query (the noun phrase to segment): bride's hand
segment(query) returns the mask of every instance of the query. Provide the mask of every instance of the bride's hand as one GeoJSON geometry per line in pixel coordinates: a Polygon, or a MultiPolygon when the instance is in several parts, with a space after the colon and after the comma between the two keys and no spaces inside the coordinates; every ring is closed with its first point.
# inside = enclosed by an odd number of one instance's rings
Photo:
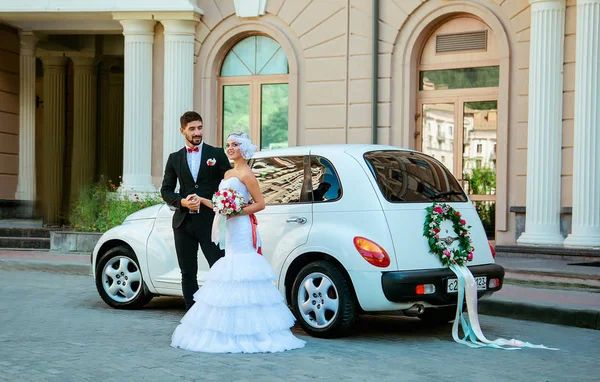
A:
{"type": "Polygon", "coordinates": [[[212,210],[214,207],[211,199],[209,199],[202,197],[198,197],[200,202],[200,204],[204,205],[212,210]]]}
{"type": "Polygon", "coordinates": [[[242,216],[242,213],[237,213],[235,214],[227,215],[227,220],[228,220],[235,217],[242,216]]]}

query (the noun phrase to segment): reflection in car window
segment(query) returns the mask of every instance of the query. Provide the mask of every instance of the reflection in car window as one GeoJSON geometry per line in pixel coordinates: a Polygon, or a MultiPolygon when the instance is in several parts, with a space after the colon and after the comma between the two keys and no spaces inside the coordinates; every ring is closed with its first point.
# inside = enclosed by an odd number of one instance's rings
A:
{"type": "Polygon", "coordinates": [[[315,156],[311,156],[311,180],[313,201],[317,202],[322,201],[332,201],[341,197],[341,187],[339,179],[332,164],[326,158],[315,156]]]}
{"type": "Polygon", "coordinates": [[[364,156],[383,194],[389,202],[464,202],[468,200],[454,176],[437,160],[421,153],[395,150],[379,151],[366,153],[364,156]]]}
{"type": "Polygon", "coordinates": [[[283,157],[263,158],[254,160],[252,164],[252,169],[257,179],[266,204],[275,204],[296,203],[301,201],[301,193],[304,181],[304,156],[292,156],[290,157],[283,157]]]}

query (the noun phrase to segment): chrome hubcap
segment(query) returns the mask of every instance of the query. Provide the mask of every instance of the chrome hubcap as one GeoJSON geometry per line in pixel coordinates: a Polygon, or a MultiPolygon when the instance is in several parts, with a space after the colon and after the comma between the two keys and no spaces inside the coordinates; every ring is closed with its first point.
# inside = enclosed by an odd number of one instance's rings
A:
{"type": "Polygon", "coordinates": [[[330,278],[324,274],[319,272],[308,274],[302,281],[298,294],[298,304],[300,312],[304,321],[313,327],[318,329],[327,327],[334,321],[338,314],[339,308],[339,296],[336,287],[330,278]]]}
{"type": "Polygon", "coordinates": [[[124,303],[132,300],[141,292],[141,274],[137,265],[132,259],[124,256],[117,256],[108,261],[102,272],[102,282],[104,290],[113,301],[124,303]]]}

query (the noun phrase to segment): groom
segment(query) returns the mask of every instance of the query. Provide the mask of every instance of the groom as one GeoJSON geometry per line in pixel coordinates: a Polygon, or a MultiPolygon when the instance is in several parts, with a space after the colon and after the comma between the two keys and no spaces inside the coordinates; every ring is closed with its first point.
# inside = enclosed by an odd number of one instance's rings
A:
{"type": "Polygon", "coordinates": [[[209,208],[201,204],[198,196],[211,199],[223,177],[225,172],[231,168],[229,161],[222,149],[213,147],[203,142],[203,122],[201,116],[193,111],[189,111],[180,116],[180,132],[185,137],[186,145],[180,150],[170,154],[166,164],[161,190],[162,197],[167,204],[176,208],[173,218],[173,224],[174,238],[178,261],[182,277],[182,289],[187,310],[194,304],[193,295],[198,289],[197,277],[198,265],[197,253],[199,244],[210,267],[224,254],[211,240],[211,232],[214,216],[214,212],[209,208]],[[180,187],[178,193],[174,192],[178,179],[180,187]]]}

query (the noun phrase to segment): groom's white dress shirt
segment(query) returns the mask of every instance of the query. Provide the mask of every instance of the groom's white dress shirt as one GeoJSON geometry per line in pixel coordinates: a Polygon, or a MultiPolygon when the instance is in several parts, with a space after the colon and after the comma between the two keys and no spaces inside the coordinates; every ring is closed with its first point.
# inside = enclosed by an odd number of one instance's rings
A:
{"type": "Polygon", "coordinates": [[[198,147],[198,151],[189,152],[187,148],[193,148],[186,144],[186,148],[187,162],[191,173],[195,182],[196,182],[201,161],[201,155],[203,143],[202,141],[198,147]]]}

